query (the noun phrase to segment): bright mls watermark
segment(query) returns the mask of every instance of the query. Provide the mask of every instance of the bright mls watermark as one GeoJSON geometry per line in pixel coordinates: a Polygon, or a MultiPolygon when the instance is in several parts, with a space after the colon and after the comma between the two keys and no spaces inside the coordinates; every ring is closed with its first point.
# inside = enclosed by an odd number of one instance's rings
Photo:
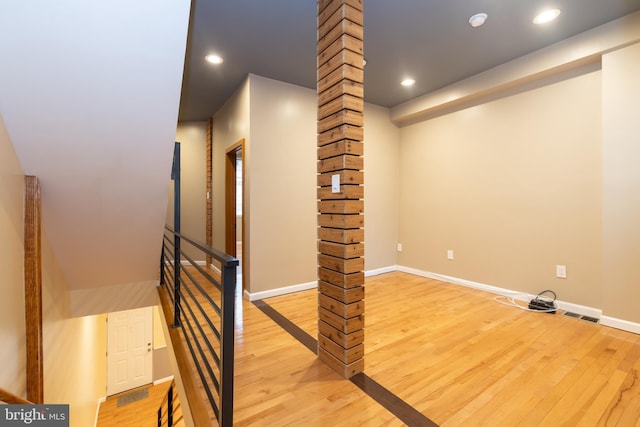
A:
{"type": "Polygon", "coordinates": [[[69,405],[63,404],[41,405],[31,404],[33,405],[0,405],[0,427],[19,426],[58,427],[69,427],[69,405]]]}

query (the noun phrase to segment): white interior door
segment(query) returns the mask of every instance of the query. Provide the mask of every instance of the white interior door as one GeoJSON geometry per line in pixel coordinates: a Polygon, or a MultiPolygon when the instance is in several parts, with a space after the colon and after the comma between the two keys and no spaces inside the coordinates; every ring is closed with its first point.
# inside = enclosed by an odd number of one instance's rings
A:
{"type": "Polygon", "coordinates": [[[115,394],[151,383],[152,379],[153,352],[152,337],[152,307],[108,313],[107,374],[107,396],[115,394]]]}

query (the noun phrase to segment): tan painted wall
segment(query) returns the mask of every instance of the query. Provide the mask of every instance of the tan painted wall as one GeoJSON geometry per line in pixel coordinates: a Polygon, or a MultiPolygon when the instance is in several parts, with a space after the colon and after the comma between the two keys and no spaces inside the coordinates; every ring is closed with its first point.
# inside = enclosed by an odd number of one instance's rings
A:
{"type": "MultiPolygon", "coordinates": [[[[224,249],[224,159],[225,149],[244,137],[246,141],[245,166],[245,185],[248,190],[244,195],[245,211],[245,260],[250,250],[250,279],[249,292],[254,293],[288,286],[314,282],[317,277],[317,244],[316,167],[317,157],[316,92],[311,90],[250,74],[248,80],[214,117],[214,174],[213,178],[214,206],[214,246],[224,249]]],[[[366,270],[395,266],[396,262],[398,183],[398,129],[390,122],[388,109],[367,104],[365,110],[365,189],[366,195],[365,238],[370,244],[366,250],[366,270]]]]}
{"type": "MultiPolygon", "coordinates": [[[[246,144],[243,160],[248,171],[251,162],[249,109],[249,99],[250,83],[248,78],[221,109],[215,113],[213,120],[213,137],[212,158],[213,172],[212,178],[213,218],[213,247],[221,251],[225,251],[225,159],[227,149],[244,138],[246,144]]],[[[250,238],[251,232],[249,227],[250,215],[250,202],[247,191],[244,195],[246,245],[244,249],[243,259],[250,260],[251,252],[250,238]]],[[[246,187],[250,186],[252,173],[248,172],[244,178],[246,187]]]]}
{"type": "Polygon", "coordinates": [[[601,71],[592,71],[584,75],[401,128],[399,236],[405,250],[399,255],[399,265],[515,290],[536,293],[549,288],[554,289],[562,300],[593,307],[602,307],[602,240],[601,105],[601,71]],[[555,278],[556,264],[566,265],[568,278],[564,280],[555,278]],[[454,260],[449,261],[446,256],[449,249],[454,250],[454,260]]]}
{"type": "MultiPolygon", "coordinates": [[[[181,232],[206,244],[206,122],[180,122],[177,127],[176,140],[181,143],[181,232]]],[[[174,184],[171,180],[167,210],[167,224],[173,227],[174,222],[174,184]]],[[[201,251],[195,249],[191,246],[185,244],[182,249],[185,253],[196,261],[205,261],[204,256],[201,251]]]]}
{"type": "Polygon", "coordinates": [[[316,93],[311,90],[261,77],[251,75],[251,135],[250,166],[251,182],[250,191],[251,215],[250,219],[251,239],[251,292],[255,292],[316,281],[317,238],[316,165],[317,160],[316,125],[316,93]]]}
{"type": "Polygon", "coordinates": [[[640,157],[640,135],[638,127],[640,102],[640,43],[603,55],[603,139],[602,143],[604,182],[603,230],[604,242],[603,251],[604,273],[603,296],[603,311],[605,315],[634,322],[640,323],[639,303],[640,299],[640,208],[640,168],[638,164],[640,157]]]}
{"type": "MultiPolygon", "coordinates": [[[[106,332],[105,315],[80,318],[69,318],[69,292],[52,250],[48,236],[44,230],[41,239],[42,251],[43,315],[43,357],[45,402],[70,404],[71,426],[81,427],[93,424],[99,397],[105,396],[106,378],[106,332]]],[[[23,258],[24,254],[23,240],[24,220],[23,206],[24,190],[24,177],[3,123],[0,117],[0,207],[0,232],[3,255],[0,259],[0,267],[6,278],[0,282],[0,291],[2,295],[2,308],[0,312],[0,358],[2,365],[0,372],[0,386],[25,398],[25,351],[23,258]]]]}
{"type": "Polygon", "coordinates": [[[157,305],[153,305],[153,341],[154,349],[160,348],[166,346],[166,340],[163,329],[161,321],[162,321],[160,314],[161,307],[157,305]]]}
{"type": "Polygon", "coordinates": [[[98,404],[98,399],[106,395],[106,318],[105,314],[73,318],[69,317],[70,310],[69,291],[50,244],[47,234],[43,232],[42,239],[43,320],[44,386],[44,398],[46,403],[70,404],[71,427],[81,427],[93,425],[98,404]]]}
{"type": "Polygon", "coordinates": [[[364,165],[365,187],[365,270],[372,270],[395,266],[397,257],[398,227],[398,209],[400,189],[399,142],[400,130],[390,121],[388,109],[370,104],[365,104],[364,119],[364,165]]]}
{"type": "Polygon", "coordinates": [[[0,269],[4,278],[0,281],[0,292],[2,303],[0,310],[0,360],[2,364],[0,371],[0,387],[22,397],[26,397],[25,356],[24,269],[24,178],[21,166],[17,157],[1,116],[0,117],[0,244],[2,256],[0,256],[0,269]]]}
{"type": "MultiPolygon", "coordinates": [[[[316,200],[317,148],[316,95],[315,91],[257,76],[251,76],[251,171],[252,183],[250,191],[252,220],[251,225],[252,234],[251,293],[316,281],[317,276],[317,205],[316,200]]],[[[398,183],[398,143],[399,130],[390,122],[388,109],[365,104],[365,269],[370,270],[393,266],[396,262],[398,183]]]]}

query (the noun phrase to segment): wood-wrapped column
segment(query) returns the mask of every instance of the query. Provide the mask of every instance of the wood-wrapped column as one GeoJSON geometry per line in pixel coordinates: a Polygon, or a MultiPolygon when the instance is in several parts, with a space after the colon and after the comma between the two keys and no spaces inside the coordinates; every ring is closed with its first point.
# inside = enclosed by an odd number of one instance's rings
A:
{"type": "Polygon", "coordinates": [[[318,354],[320,359],[347,379],[364,370],[364,261],[363,126],[363,0],[318,0],[318,58],[317,81],[318,103],[318,284],[318,354]]]}
{"type": "Polygon", "coordinates": [[[42,288],[41,223],[41,192],[38,178],[34,176],[25,176],[24,247],[24,281],[26,340],[26,384],[27,400],[33,403],[44,404],[43,342],[42,288]]]}
{"type": "MultiPolygon", "coordinates": [[[[206,135],[206,216],[206,244],[211,247],[213,246],[213,221],[212,186],[213,184],[212,177],[213,168],[212,147],[213,117],[211,117],[207,120],[206,135]]],[[[213,261],[211,255],[206,255],[206,265],[210,266],[213,261]]]]}

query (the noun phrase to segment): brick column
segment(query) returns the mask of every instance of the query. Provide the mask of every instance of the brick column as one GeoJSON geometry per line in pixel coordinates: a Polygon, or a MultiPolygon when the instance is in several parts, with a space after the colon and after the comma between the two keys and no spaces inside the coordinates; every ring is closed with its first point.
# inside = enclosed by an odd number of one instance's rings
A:
{"type": "Polygon", "coordinates": [[[347,379],[364,370],[364,267],[363,132],[363,0],[318,0],[318,68],[317,72],[318,112],[318,252],[318,308],[319,312],[318,331],[318,354],[320,359],[347,379]]]}

